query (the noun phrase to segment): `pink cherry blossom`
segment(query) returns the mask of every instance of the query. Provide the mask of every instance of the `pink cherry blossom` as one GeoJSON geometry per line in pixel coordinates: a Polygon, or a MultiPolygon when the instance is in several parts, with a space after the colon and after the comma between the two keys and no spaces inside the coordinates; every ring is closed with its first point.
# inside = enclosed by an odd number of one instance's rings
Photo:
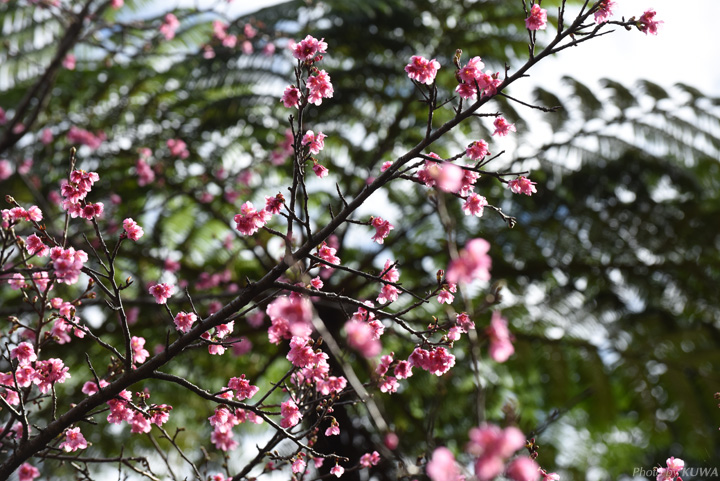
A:
{"type": "Polygon", "coordinates": [[[545,473],[542,481],[560,481],[560,476],[556,473],[545,473]]]}
{"type": "Polygon", "coordinates": [[[47,128],[44,128],[40,136],[40,141],[45,145],[46,145],[50,144],[53,140],[53,134],[51,129],[47,128]]]}
{"type": "Polygon", "coordinates": [[[433,481],[460,481],[464,479],[461,475],[452,452],[445,447],[439,447],[434,450],[431,458],[428,462],[426,468],[426,472],[429,478],[433,481]]]}
{"type": "Polygon", "coordinates": [[[320,131],[316,136],[312,130],[308,130],[303,137],[301,142],[303,146],[309,145],[309,152],[316,155],[324,148],[324,140],[327,136],[320,131]]]}
{"type": "Polygon", "coordinates": [[[152,286],[148,290],[150,294],[154,296],[157,303],[160,304],[166,304],[167,300],[173,295],[175,289],[173,285],[166,283],[156,284],[152,286]]]}
{"type": "Polygon", "coordinates": [[[77,143],[88,146],[93,150],[99,148],[102,143],[106,138],[105,134],[101,132],[94,134],[88,131],[75,126],[71,126],[67,134],[68,143],[77,143]]]}
{"type": "Polygon", "coordinates": [[[385,238],[389,235],[389,231],[394,229],[394,226],[387,221],[379,217],[373,217],[371,223],[371,225],[376,229],[376,233],[372,236],[372,240],[379,244],[383,244],[385,238]]]}
{"type": "Polygon", "coordinates": [[[323,98],[333,98],[334,91],[329,74],[324,70],[320,70],[315,74],[309,76],[306,83],[308,88],[308,102],[320,106],[323,98]]]}
{"type": "Polygon", "coordinates": [[[268,330],[268,336],[271,343],[277,344],[283,339],[289,339],[296,336],[308,339],[312,332],[312,318],[313,314],[312,303],[308,298],[297,295],[290,296],[280,296],[268,305],[266,311],[271,320],[272,325],[268,330]]]}
{"type": "Polygon", "coordinates": [[[456,283],[460,281],[466,282],[470,282],[475,279],[486,280],[490,280],[490,275],[489,270],[491,266],[491,259],[487,254],[490,248],[490,244],[482,238],[477,238],[468,242],[458,257],[451,262],[447,270],[446,276],[447,282],[456,283]]]}
{"type": "Polygon", "coordinates": [[[516,179],[514,179],[508,182],[508,186],[514,194],[519,194],[521,193],[530,196],[537,191],[535,187],[536,183],[531,181],[527,177],[521,176],[516,179]]]}
{"type": "Polygon", "coordinates": [[[389,376],[384,378],[383,379],[379,386],[380,391],[384,393],[393,393],[397,392],[398,386],[397,378],[389,376]]]}
{"type": "Polygon", "coordinates": [[[528,457],[518,457],[509,463],[506,474],[509,478],[515,481],[538,481],[540,478],[540,468],[536,462],[528,457]]]}
{"type": "Polygon", "coordinates": [[[654,10],[650,9],[643,13],[643,14],[638,21],[640,30],[647,35],[649,33],[657,35],[658,30],[658,26],[665,22],[661,21],[656,21],[654,20],[656,13],[654,10]]]}
{"type": "Polygon", "coordinates": [[[470,84],[474,84],[475,80],[482,74],[482,70],[485,66],[480,57],[476,56],[469,60],[467,64],[460,69],[457,73],[458,77],[465,82],[470,84]]]}
{"type": "Polygon", "coordinates": [[[0,181],[4,180],[8,178],[12,175],[12,167],[9,161],[5,159],[1,159],[3,160],[0,160],[0,181]]]}
{"type": "Polygon", "coordinates": [[[601,0],[598,4],[597,9],[594,14],[594,19],[597,24],[601,24],[607,22],[612,15],[613,14],[612,9],[616,6],[616,2],[612,0],[601,0]]]}
{"type": "Polygon", "coordinates": [[[362,321],[350,320],[345,324],[345,328],[348,346],[360,353],[363,357],[368,358],[374,357],[378,355],[382,348],[381,344],[373,335],[373,329],[366,323],[362,321]]]}
{"type": "Polygon", "coordinates": [[[430,85],[434,82],[437,72],[440,67],[439,62],[434,59],[428,60],[421,56],[412,56],[408,65],[406,65],[405,70],[408,74],[409,78],[418,82],[430,85]]]}
{"type": "Polygon", "coordinates": [[[136,173],[138,177],[138,185],[142,186],[150,184],[155,181],[155,173],[145,159],[139,158],[136,163],[136,173]]]}
{"type": "Polygon", "coordinates": [[[337,464],[332,468],[330,470],[330,474],[332,474],[339,478],[344,474],[345,469],[341,466],[337,464]]]}
{"type": "MultiPolygon", "coordinates": [[[[336,249],[328,246],[324,241],[318,249],[318,256],[322,259],[331,264],[340,265],[340,258],[336,256],[336,249]]],[[[321,267],[325,269],[331,268],[325,264],[320,264],[320,268],[321,267]]]]}
{"type": "Polygon", "coordinates": [[[286,88],[281,99],[284,106],[288,108],[294,107],[298,107],[300,99],[300,93],[299,89],[292,85],[286,88]]]}
{"type": "Polygon", "coordinates": [[[372,453],[366,453],[362,455],[359,462],[362,467],[369,468],[376,465],[380,462],[381,458],[377,451],[373,451],[372,453]]]}
{"type": "Polygon", "coordinates": [[[133,336],[131,339],[131,347],[133,351],[133,357],[135,362],[139,364],[143,363],[149,356],[149,352],[144,348],[145,343],[145,339],[141,337],[133,336]]]}
{"type": "Polygon", "coordinates": [[[111,8],[115,9],[119,9],[123,7],[124,5],[124,0],[112,0],[111,3],[111,8]]]}
{"type": "Polygon", "coordinates": [[[18,470],[18,481],[32,481],[36,478],[40,476],[40,472],[37,468],[33,466],[28,463],[23,463],[18,470]]]}
{"type": "Polygon", "coordinates": [[[282,417],[280,425],[284,428],[289,428],[294,426],[298,424],[303,417],[299,410],[299,409],[295,402],[291,399],[282,403],[281,404],[281,413],[282,417]]]}
{"type": "Polygon", "coordinates": [[[306,467],[306,462],[300,457],[298,457],[292,464],[291,469],[293,473],[303,473],[306,467]]]}
{"type": "Polygon", "coordinates": [[[69,285],[75,284],[78,281],[80,272],[88,258],[87,253],[81,250],[76,251],[71,247],[64,249],[58,246],[50,249],[50,257],[52,261],[55,274],[59,282],[69,285]]]}
{"type": "Polygon", "coordinates": [[[308,34],[305,39],[298,43],[291,41],[289,47],[292,51],[295,58],[302,61],[308,62],[312,62],[316,60],[316,55],[322,53],[326,53],[328,46],[324,39],[318,40],[308,34]]]}
{"type": "Polygon", "coordinates": [[[79,449],[84,449],[88,446],[87,442],[81,432],[79,427],[66,430],[65,433],[65,441],[61,443],[58,447],[68,452],[73,452],[79,449]]]}
{"type": "Polygon", "coordinates": [[[183,140],[179,139],[167,139],[167,145],[170,151],[170,154],[181,159],[185,159],[189,157],[189,152],[187,148],[187,144],[183,140]]]}
{"type": "Polygon", "coordinates": [[[180,23],[175,15],[169,12],[164,18],[164,23],[160,26],[159,31],[165,38],[166,40],[170,40],[175,37],[175,33],[178,28],[180,23]]]}
{"type": "Polygon", "coordinates": [[[314,163],[312,169],[316,176],[320,178],[323,178],[327,176],[329,172],[327,168],[322,165],[318,163],[314,163]]]}
{"type": "MultiPolygon", "coordinates": [[[[94,381],[88,381],[82,386],[81,392],[89,396],[94,394],[99,391],[98,384],[94,381]]],[[[110,384],[103,379],[100,379],[100,387],[104,388],[110,384]]]]}
{"type": "Polygon", "coordinates": [[[540,30],[545,30],[547,23],[547,11],[543,9],[537,4],[533,4],[530,11],[529,17],[525,19],[526,28],[533,31],[540,30]]]}
{"type": "Polygon", "coordinates": [[[174,319],[174,322],[178,330],[182,332],[187,332],[192,329],[192,325],[197,321],[197,315],[193,313],[187,313],[182,311],[177,313],[174,319]]]}
{"type": "Polygon", "coordinates": [[[312,287],[319,290],[323,288],[324,284],[318,275],[317,277],[316,277],[312,279],[311,279],[310,283],[312,287]]]}
{"type": "Polygon", "coordinates": [[[489,154],[488,149],[488,144],[485,140],[480,140],[472,143],[467,147],[466,151],[466,155],[473,160],[479,161],[483,160],[485,156],[489,154]]]}
{"type": "Polygon", "coordinates": [[[251,398],[259,391],[258,387],[250,384],[249,380],[245,379],[245,375],[243,373],[240,378],[234,377],[229,380],[228,384],[228,388],[235,391],[236,398],[240,401],[251,398]]]}
{"type": "Polygon", "coordinates": [[[234,216],[237,230],[244,235],[253,235],[269,221],[273,214],[265,210],[257,211],[251,202],[247,201],[241,207],[241,213],[234,216]]]}
{"type": "Polygon", "coordinates": [[[493,123],[495,130],[492,135],[506,136],[511,132],[516,132],[515,124],[509,124],[504,117],[498,117],[493,123]]]}
{"type": "Polygon", "coordinates": [[[25,242],[25,246],[29,254],[34,255],[41,257],[47,256],[49,252],[49,249],[36,234],[32,234],[27,238],[25,242]]]}
{"type": "Polygon", "coordinates": [[[339,435],[340,434],[340,430],[339,426],[336,421],[333,420],[333,422],[330,427],[327,428],[324,434],[327,436],[339,435]]]}
{"type": "Polygon", "coordinates": [[[466,447],[466,452],[476,457],[475,466],[476,477],[481,481],[490,481],[503,472],[505,460],[511,457],[514,453],[525,445],[525,437],[519,429],[512,427],[502,429],[494,425],[483,424],[479,427],[470,430],[469,435],[470,440],[466,447]]]}
{"type": "Polygon", "coordinates": [[[134,241],[139,240],[144,234],[143,229],[131,218],[126,218],[123,222],[123,228],[126,233],[128,238],[134,241]]]}
{"type": "Polygon", "coordinates": [[[64,58],[62,62],[63,67],[68,70],[74,70],[76,66],[76,57],[72,53],[68,53],[64,58]]]}
{"type": "Polygon", "coordinates": [[[507,321],[498,311],[494,311],[491,319],[491,323],[487,330],[488,337],[490,338],[490,356],[497,362],[505,362],[514,352],[514,348],[512,344],[512,337],[507,326],[507,321]]]}
{"type": "Polygon", "coordinates": [[[467,197],[465,202],[462,207],[462,208],[466,215],[474,215],[478,217],[482,217],[484,211],[484,207],[488,205],[486,198],[475,193],[472,193],[467,197]]]}

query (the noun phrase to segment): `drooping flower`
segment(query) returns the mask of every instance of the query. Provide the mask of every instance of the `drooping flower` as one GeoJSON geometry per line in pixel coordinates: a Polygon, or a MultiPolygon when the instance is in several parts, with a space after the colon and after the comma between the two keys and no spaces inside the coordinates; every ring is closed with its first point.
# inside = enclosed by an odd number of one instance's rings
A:
{"type": "Polygon", "coordinates": [[[473,160],[479,161],[483,160],[485,156],[489,154],[488,149],[488,143],[484,140],[480,140],[472,143],[466,148],[466,155],[473,160]]]}
{"type": "Polygon", "coordinates": [[[323,98],[333,98],[334,91],[329,74],[324,70],[320,70],[315,74],[309,76],[306,83],[308,88],[308,102],[320,106],[323,98]]]}
{"type": "Polygon", "coordinates": [[[299,410],[299,409],[295,402],[291,399],[282,403],[281,404],[281,413],[282,417],[280,425],[284,428],[289,428],[294,426],[298,424],[303,417],[299,410]]]}
{"type": "Polygon", "coordinates": [[[654,20],[656,13],[654,10],[650,9],[643,13],[643,14],[638,21],[640,30],[647,35],[649,33],[657,35],[658,30],[658,26],[665,22],[661,21],[656,21],[654,20]]]}
{"type": "Polygon", "coordinates": [[[514,124],[509,124],[504,117],[497,117],[493,124],[495,129],[492,135],[506,136],[510,132],[516,132],[516,128],[514,124]]]}
{"type": "Polygon", "coordinates": [[[332,468],[330,469],[330,473],[334,475],[338,478],[340,478],[344,473],[345,469],[341,466],[337,464],[332,468]]]}
{"type": "Polygon", "coordinates": [[[269,221],[272,216],[270,212],[263,210],[257,211],[251,202],[247,200],[241,207],[241,213],[234,216],[234,220],[236,223],[236,227],[239,232],[244,235],[253,235],[269,221]]]}
{"type": "Polygon", "coordinates": [[[193,313],[187,313],[182,311],[177,313],[174,319],[174,322],[178,330],[182,332],[187,332],[191,329],[193,324],[197,321],[197,315],[193,313]]]}
{"type": "Polygon", "coordinates": [[[531,181],[527,177],[521,176],[508,182],[508,186],[514,194],[519,194],[521,193],[530,196],[537,191],[535,187],[536,183],[531,181]]]}
{"type": "Polygon", "coordinates": [[[389,234],[390,230],[394,229],[394,226],[387,221],[379,217],[374,217],[371,222],[371,225],[376,229],[376,233],[372,236],[372,240],[379,244],[383,244],[385,239],[389,234]]]}
{"type": "Polygon", "coordinates": [[[537,4],[533,4],[531,8],[530,13],[528,17],[525,21],[527,29],[532,31],[541,30],[545,30],[547,23],[547,11],[543,9],[537,4]]]}
{"type": "Polygon", "coordinates": [[[611,8],[615,8],[616,2],[612,0],[601,0],[598,5],[596,12],[594,14],[594,19],[597,24],[601,24],[607,22],[613,13],[611,8]]]}
{"type": "Polygon", "coordinates": [[[293,85],[286,88],[281,99],[284,106],[288,108],[294,107],[298,107],[300,98],[300,92],[298,88],[293,85]]]}

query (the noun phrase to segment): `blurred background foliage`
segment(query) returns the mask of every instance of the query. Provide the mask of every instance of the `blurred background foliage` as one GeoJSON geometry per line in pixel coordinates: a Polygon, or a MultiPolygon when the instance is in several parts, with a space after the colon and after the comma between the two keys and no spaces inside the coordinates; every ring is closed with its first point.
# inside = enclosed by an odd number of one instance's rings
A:
{"type": "MultiPolygon", "coordinates": [[[[398,260],[403,286],[420,294],[434,288],[436,270],[447,266],[449,244],[481,236],[492,243],[493,281],[503,284],[497,306],[509,320],[517,353],[503,365],[488,360],[484,330],[489,322],[487,286],[470,286],[450,308],[433,302],[411,314],[416,326],[453,317],[455,310],[472,312],[479,334],[455,343],[456,367],[443,379],[418,371],[397,394],[374,396],[386,420],[401,438],[396,456],[370,471],[378,479],[396,479],[413,470],[415,459],[440,444],[461,452],[469,429],[484,420],[501,424],[515,423],[541,445],[539,464],[567,479],[629,479],[634,468],[659,466],[670,455],[683,458],[689,467],[717,467],[720,412],[712,394],[720,389],[720,278],[719,99],[708,98],[688,84],[667,90],[649,81],[627,86],[607,78],[589,86],[567,77],[565,85],[537,87],[527,101],[563,109],[542,115],[501,97],[491,103],[485,112],[501,111],[519,127],[515,141],[490,139],[487,120],[473,119],[447,135],[432,150],[445,157],[460,153],[470,141],[486,138],[493,153],[507,151],[487,167],[492,171],[529,170],[539,192],[531,197],[513,195],[490,175],[479,179],[477,191],[519,223],[512,229],[489,208],[481,220],[465,218],[457,199],[406,181],[397,182],[358,213],[357,221],[381,214],[396,226],[384,245],[369,244],[370,228],[354,225],[336,232],[344,265],[379,272],[386,259],[398,260]]],[[[101,10],[73,49],[79,61],[76,70],[58,70],[43,104],[27,133],[0,155],[18,164],[32,158],[32,168],[0,182],[0,191],[44,210],[49,231],[59,233],[65,219],[51,199],[69,169],[67,132],[74,126],[108,136],[99,148],[79,147],[79,168],[100,172],[101,180],[89,200],[106,202],[106,238],[115,239],[121,219],[133,216],[147,231],[141,243],[124,243],[120,277],[135,278],[124,303],[138,314],[132,333],[147,338],[151,350],[174,336],[167,314],[145,293],[148,281],[182,281],[203,315],[249,280],[259,279],[281,254],[280,244],[264,231],[245,239],[230,227],[232,218],[247,199],[261,206],[265,197],[286,192],[292,163],[270,161],[284,139],[290,112],[278,101],[283,88],[293,81],[287,38],[324,37],[330,46],[321,66],[331,74],[335,95],[306,113],[306,127],[329,135],[319,160],[331,170],[328,180],[308,179],[314,225],[323,226],[339,203],[334,185],[350,199],[382,165],[415,144],[425,135],[426,108],[402,69],[412,54],[438,59],[443,67],[438,78],[441,99],[453,94],[452,56],[459,47],[466,58],[479,55],[494,72],[517,68],[528,54],[521,2],[450,0],[330,0],[323,2],[286,2],[231,21],[228,33],[238,35],[238,46],[229,49],[213,38],[211,21],[224,18],[218,13],[187,8],[175,12],[182,24],[174,40],[167,41],[156,32],[165,13],[155,2],[126,1],[126,11],[101,10]],[[136,167],[139,148],[150,147],[155,181],[140,187],[136,167]],[[189,159],[172,157],[165,142],[176,137],[188,143],[189,159]],[[47,146],[38,140],[44,128],[55,138],[47,146]],[[181,263],[175,275],[165,268],[167,259],[181,263]],[[258,32],[247,36],[246,23],[258,32]]],[[[10,118],[51,62],[68,23],[67,18],[19,1],[0,5],[3,42],[0,103],[10,118]]],[[[239,320],[234,329],[250,352],[220,359],[207,355],[203,347],[188,353],[167,369],[213,392],[242,372],[263,389],[285,372],[284,347],[267,344],[266,330],[239,320]]],[[[152,401],[175,405],[168,430],[187,428],[177,439],[192,459],[212,471],[225,461],[211,448],[206,461],[198,445],[209,445],[211,405],[170,385],[148,382],[152,401]]],[[[337,411],[343,434],[333,447],[354,460],[383,442],[360,404],[337,411]]],[[[67,359],[74,378],[64,388],[64,403],[80,400],[86,350],[100,367],[111,359],[87,338],[46,352],[67,359]]],[[[152,449],[149,439],[110,427],[103,421],[87,437],[93,444],[86,454],[116,456],[121,446],[152,449]]],[[[122,344],[116,321],[99,299],[79,307],[79,313],[106,341],[122,344]]],[[[325,290],[375,300],[377,285],[336,271],[325,283],[325,290]]],[[[404,359],[413,348],[402,332],[388,329],[383,350],[404,359]]],[[[1,315],[30,315],[16,291],[0,291],[1,315]]],[[[334,334],[346,319],[339,306],[317,301],[317,311],[334,334]]],[[[95,238],[85,221],[71,223],[75,246],[87,249],[79,234],[95,238]]],[[[253,447],[263,428],[243,425],[235,429],[253,447]]],[[[346,358],[365,380],[371,377],[372,367],[348,353],[346,358]]],[[[190,308],[184,296],[175,296],[174,311],[190,308]]],[[[436,113],[437,123],[452,116],[451,107],[436,113]]],[[[542,2],[554,18],[558,2],[542,2]]],[[[346,473],[346,479],[363,479],[362,474],[346,473]]],[[[411,302],[401,297],[397,310],[411,302]]]]}

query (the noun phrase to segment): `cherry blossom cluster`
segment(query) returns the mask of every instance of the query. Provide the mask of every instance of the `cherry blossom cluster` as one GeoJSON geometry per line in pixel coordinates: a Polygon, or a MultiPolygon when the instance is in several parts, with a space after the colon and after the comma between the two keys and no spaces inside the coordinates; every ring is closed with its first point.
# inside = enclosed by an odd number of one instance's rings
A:
{"type": "Polygon", "coordinates": [[[679,458],[670,457],[666,461],[666,468],[657,468],[657,481],[682,481],[682,478],[680,477],[680,473],[684,468],[685,464],[683,460],[679,458]]]}
{"type": "MultiPolygon", "coordinates": [[[[469,435],[470,439],[465,448],[465,452],[474,458],[474,468],[475,478],[481,481],[489,481],[504,473],[506,477],[514,481],[539,481],[542,475],[544,481],[557,481],[560,477],[555,473],[548,473],[540,468],[534,460],[526,456],[519,456],[506,463],[516,452],[526,446],[526,441],[522,432],[513,426],[502,429],[497,426],[489,424],[484,424],[470,430],[469,435]]],[[[431,458],[426,465],[426,472],[432,481],[460,481],[465,479],[451,451],[443,446],[434,450],[431,458]]]]}
{"type": "MultiPolygon", "coordinates": [[[[328,46],[324,39],[318,40],[309,35],[299,43],[290,42],[289,47],[293,55],[307,70],[308,74],[305,80],[305,88],[301,90],[295,85],[288,86],[285,90],[281,100],[286,108],[298,107],[306,102],[316,105],[321,105],[323,98],[333,98],[334,91],[329,74],[324,70],[320,70],[313,65],[322,59],[327,50],[328,46]]],[[[300,79],[298,74],[298,83],[300,79]]]]}

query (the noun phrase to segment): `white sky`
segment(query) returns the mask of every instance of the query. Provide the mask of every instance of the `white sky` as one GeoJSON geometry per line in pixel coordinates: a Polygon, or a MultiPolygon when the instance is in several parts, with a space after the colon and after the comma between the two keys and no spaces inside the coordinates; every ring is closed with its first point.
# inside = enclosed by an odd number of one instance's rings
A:
{"type": "MultiPolygon", "coordinates": [[[[566,49],[555,58],[542,61],[531,73],[530,84],[535,85],[542,83],[545,88],[552,88],[563,75],[570,75],[590,85],[599,78],[608,77],[628,86],[641,77],[667,87],[679,82],[687,83],[710,95],[720,96],[720,48],[716,43],[717,19],[720,15],[720,0],[616,0],[615,18],[638,16],[651,7],[657,11],[656,18],[664,21],[657,36],[645,35],[637,31],[628,32],[621,29],[603,38],[599,38],[573,49],[566,49]]],[[[231,6],[232,12],[237,14],[250,12],[265,6],[281,3],[282,0],[235,0],[231,6]]]]}

